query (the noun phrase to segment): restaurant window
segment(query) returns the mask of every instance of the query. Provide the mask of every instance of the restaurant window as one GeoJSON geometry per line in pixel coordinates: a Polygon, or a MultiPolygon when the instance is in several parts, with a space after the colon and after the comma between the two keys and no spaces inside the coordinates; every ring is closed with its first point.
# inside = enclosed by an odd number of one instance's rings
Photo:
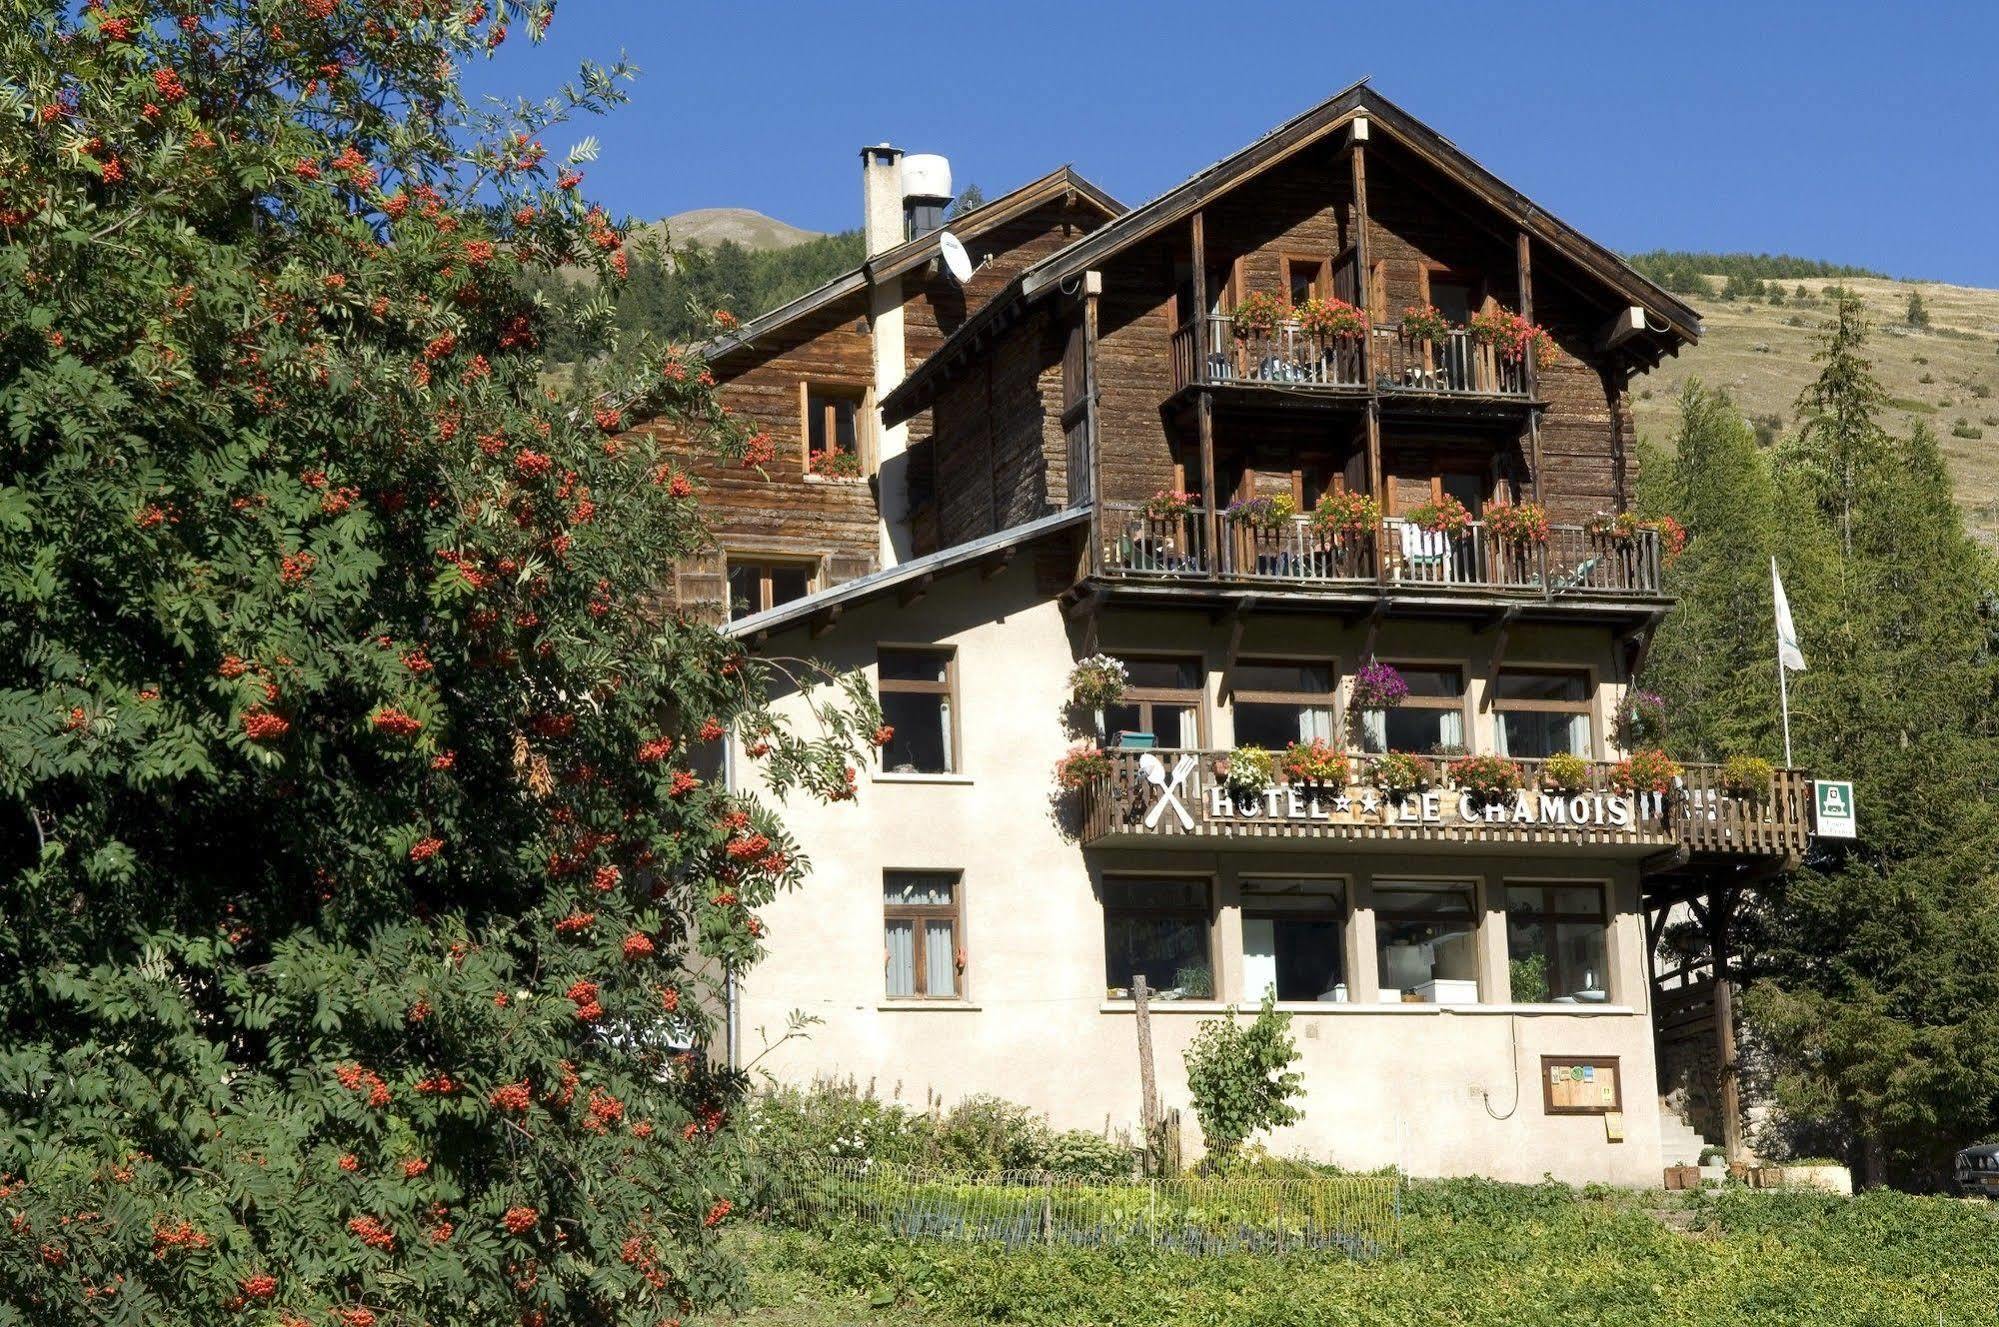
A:
{"type": "Polygon", "coordinates": [[[730,619],[738,618],[773,608],[804,597],[811,592],[814,569],[810,564],[760,559],[740,560],[731,557],[727,563],[727,577],[730,619]]]}
{"type": "Polygon", "coordinates": [[[1107,877],[1103,882],[1107,995],[1114,999],[1129,998],[1133,977],[1143,975],[1155,999],[1213,999],[1214,985],[1210,946],[1210,902],[1208,881],[1199,879],[1107,877]]]}
{"type": "Polygon", "coordinates": [[[956,873],[891,871],[884,874],[886,994],[890,999],[959,998],[961,965],[959,878],[956,873]]]}
{"type": "Polygon", "coordinates": [[[1280,751],[1294,742],[1334,739],[1334,698],[1333,667],[1328,663],[1243,660],[1229,673],[1236,746],[1252,745],[1280,751]]]}
{"type": "Polygon", "coordinates": [[[1598,885],[1538,884],[1507,886],[1507,929],[1512,1001],[1518,1003],[1599,1003],[1608,1000],[1607,927],[1604,892],[1598,885]]]}
{"type": "Polygon", "coordinates": [[[1383,1002],[1466,1004],[1478,1002],[1476,923],[1471,885],[1465,884],[1396,883],[1377,885],[1374,891],[1380,996],[1383,1002]]]}
{"type": "Polygon", "coordinates": [[[891,773],[951,773],[957,771],[955,720],[955,658],[950,650],[883,647],[878,656],[878,690],[884,721],[893,731],[881,752],[882,768],[891,773]]]}
{"type": "Polygon", "coordinates": [[[1429,755],[1455,755],[1464,753],[1464,687],[1462,670],[1452,667],[1394,665],[1408,686],[1408,695],[1395,707],[1362,712],[1363,748],[1370,753],[1401,752],[1429,755]]]}
{"type": "Polygon", "coordinates": [[[861,474],[860,442],[864,425],[866,390],[859,386],[836,384],[803,384],[804,416],[802,431],[806,444],[805,466],[809,473],[833,476],[853,477],[861,474]]]}
{"type": "Polygon", "coordinates": [[[1103,713],[1107,739],[1115,745],[1198,749],[1202,743],[1200,723],[1204,673],[1198,658],[1137,658],[1125,658],[1129,682],[1121,701],[1104,707],[1103,713]]]}
{"type": "Polygon", "coordinates": [[[1269,878],[1242,881],[1242,914],[1244,999],[1258,1003],[1272,990],[1279,1001],[1345,1002],[1347,993],[1344,964],[1345,893],[1343,884],[1334,881],[1269,878]]]}
{"type": "Polygon", "coordinates": [[[1588,758],[1593,756],[1588,676],[1577,672],[1504,669],[1494,678],[1492,707],[1497,717],[1498,753],[1516,758],[1538,759],[1564,753],[1588,758]]]}

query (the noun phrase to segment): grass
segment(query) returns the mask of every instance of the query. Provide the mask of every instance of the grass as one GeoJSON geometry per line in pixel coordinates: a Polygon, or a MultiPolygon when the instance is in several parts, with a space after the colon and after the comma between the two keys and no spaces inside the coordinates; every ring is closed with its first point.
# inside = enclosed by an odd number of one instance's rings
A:
{"type": "Polygon", "coordinates": [[[902,1242],[858,1233],[830,1237],[751,1229],[732,1236],[749,1269],[753,1306],[740,1317],[702,1318],[703,1327],[729,1322],[758,1327],[948,1327],[993,1322],[1159,1327],[1227,1322],[1233,1327],[1304,1327],[1308,1324],[1461,1324],[1466,1327],[1545,1323],[1729,1325],[1746,1322],[1801,1327],[1930,1327],[1991,1322],[1999,1296],[1999,1218],[1989,1206],[1881,1192],[1850,1201],[1809,1194],[1737,1191],[1715,1196],[1570,1191],[1559,1186],[1507,1186],[1474,1181],[1410,1187],[1404,1257],[1361,1264],[1311,1255],[1192,1257],[1142,1248],[1005,1250],[983,1245],[902,1242]]]}
{"type": "MultiPolygon", "coordinates": [[[[1999,291],[1929,282],[1918,283],[1868,278],[1845,278],[1837,282],[1859,293],[1876,328],[1868,350],[1890,399],[1884,423],[1898,432],[1935,414],[1939,397],[1983,399],[1999,386],[1999,291]],[[1932,320],[1929,329],[1908,329],[1903,320],[1910,291],[1920,290],[1932,320]]],[[[1777,416],[1785,433],[1796,427],[1796,396],[1814,377],[1819,324],[1828,314],[1820,290],[1830,279],[1806,279],[1802,283],[1819,302],[1802,307],[1789,301],[1799,281],[1781,282],[1787,302],[1775,306],[1748,300],[1723,302],[1713,295],[1688,297],[1704,317],[1703,341],[1634,383],[1642,394],[1633,410],[1642,435],[1662,444],[1671,440],[1676,390],[1690,376],[1728,391],[1748,417],[1777,416]]],[[[1999,454],[1970,438],[1943,438],[1960,499],[1973,528],[1990,542],[1999,542],[1999,454]]]]}

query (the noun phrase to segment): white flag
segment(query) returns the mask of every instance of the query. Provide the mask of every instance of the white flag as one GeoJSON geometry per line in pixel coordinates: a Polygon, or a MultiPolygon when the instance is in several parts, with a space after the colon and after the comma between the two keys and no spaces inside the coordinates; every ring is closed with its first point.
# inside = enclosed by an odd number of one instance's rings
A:
{"type": "Polygon", "coordinates": [[[1776,559],[1772,556],[1772,569],[1776,631],[1778,642],[1778,653],[1781,667],[1793,671],[1805,671],[1807,666],[1799,645],[1795,626],[1786,594],[1779,575],[1776,559]]]}

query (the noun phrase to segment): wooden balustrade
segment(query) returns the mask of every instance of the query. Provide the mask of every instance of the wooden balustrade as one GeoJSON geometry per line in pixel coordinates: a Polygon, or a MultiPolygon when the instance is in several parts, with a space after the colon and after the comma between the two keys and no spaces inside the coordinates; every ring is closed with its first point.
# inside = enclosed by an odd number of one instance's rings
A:
{"type": "Polygon", "coordinates": [[[1592,761],[1580,782],[1558,788],[1549,786],[1542,760],[1516,760],[1524,789],[1484,799],[1453,786],[1445,759],[1432,761],[1434,781],[1423,793],[1388,798],[1370,783],[1370,756],[1351,755],[1349,779],[1338,785],[1283,783],[1259,792],[1229,788],[1226,751],[1116,748],[1106,752],[1108,771],[1082,789],[1082,842],[1114,841],[1131,846],[1170,840],[1251,839],[1381,840],[1466,845],[1525,844],[1539,847],[1624,848],[1650,853],[1682,846],[1697,854],[1795,859],[1804,853],[1810,837],[1811,781],[1801,770],[1779,769],[1767,791],[1724,788],[1719,765],[1689,765],[1665,792],[1619,790],[1617,763],[1592,761]]]}
{"type": "Polygon", "coordinates": [[[1291,386],[1366,391],[1359,337],[1325,337],[1301,330],[1295,322],[1286,322],[1271,331],[1239,336],[1229,315],[1209,315],[1179,326],[1173,334],[1172,354],[1176,391],[1190,386],[1248,385],[1291,386]]]}
{"type": "Polygon", "coordinates": [[[1493,346],[1479,345],[1465,328],[1452,329],[1439,341],[1412,336],[1398,326],[1375,328],[1373,334],[1375,384],[1382,392],[1423,394],[1524,397],[1528,392],[1528,377],[1523,360],[1502,357],[1493,346]]]}
{"type": "Polygon", "coordinates": [[[1215,579],[1246,582],[1355,587],[1376,583],[1390,591],[1473,592],[1546,597],[1660,594],[1662,563],[1658,532],[1643,528],[1626,535],[1596,534],[1581,526],[1551,526],[1547,543],[1504,539],[1478,521],[1458,535],[1427,531],[1394,519],[1373,530],[1343,534],[1320,533],[1305,516],[1264,528],[1218,516],[1218,546],[1210,551],[1205,513],[1199,509],[1163,518],[1147,516],[1142,504],[1107,502],[1100,505],[1097,574],[1114,577],[1215,579]]]}

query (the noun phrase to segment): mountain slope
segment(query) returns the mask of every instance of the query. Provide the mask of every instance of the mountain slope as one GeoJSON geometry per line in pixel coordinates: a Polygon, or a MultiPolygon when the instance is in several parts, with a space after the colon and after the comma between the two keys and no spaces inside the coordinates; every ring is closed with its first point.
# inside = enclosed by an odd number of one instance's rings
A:
{"type": "MultiPolygon", "coordinates": [[[[1837,282],[1861,295],[1875,328],[1868,347],[1875,371],[1893,401],[1884,423],[1900,433],[1920,418],[1935,431],[1952,468],[1958,496],[1972,525],[1988,542],[1999,542],[1999,291],[1934,283],[1842,276],[1837,282]],[[1929,315],[1929,327],[1913,327],[1905,320],[1911,293],[1919,293],[1929,315]]],[[[1635,414],[1641,435],[1661,444],[1671,440],[1677,388],[1691,376],[1728,391],[1765,438],[1797,427],[1796,397],[1815,376],[1819,325],[1828,315],[1823,289],[1836,282],[1822,277],[1769,282],[1783,294],[1782,305],[1751,299],[1719,300],[1722,280],[1710,276],[1711,294],[1688,296],[1701,313],[1706,331],[1700,344],[1636,382],[1635,414]],[[1800,284],[1811,302],[1796,302],[1800,284]]]]}
{"type": "Polygon", "coordinates": [[[665,228],[675,249],[694,242],[710,248],[726,240],[753,251],[767,251],[788,248],[820,236],[820,232],[802,229],[747,208],[708,208],[690,210],[664,218],[654,226],[665,228]]]}

